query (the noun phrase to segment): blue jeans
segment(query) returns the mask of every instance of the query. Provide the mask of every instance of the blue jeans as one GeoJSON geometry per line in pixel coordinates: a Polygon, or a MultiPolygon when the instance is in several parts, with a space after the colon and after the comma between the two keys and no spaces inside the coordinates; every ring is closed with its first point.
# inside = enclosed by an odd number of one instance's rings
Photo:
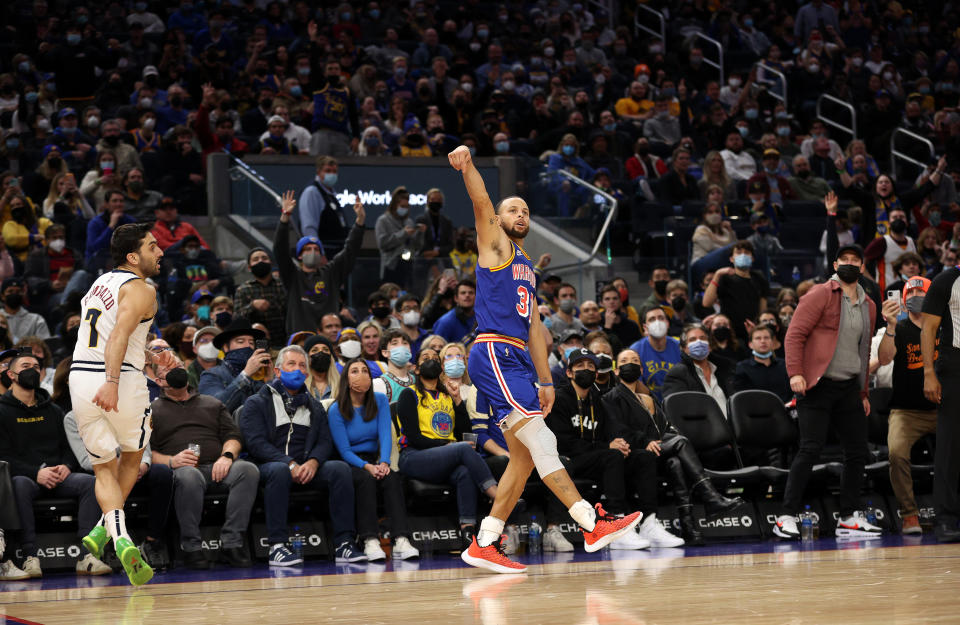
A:
{"type": "MultiPolygon", "coordinates": [[[[321,465],[312,481],[305,486],[295,485],[299,488],[327,486],[329,506],[335,545],[354,540],[355,531],[354,510],[355,510],[353,480],[349,465],[341,460],[330,460],[321,465]]],[[[259,466],[261,483],[264,487],[264,504],[269,544],[286,543],[289,537],[287,522],[290,490],[294,485],[289,467],[281,462],[268,462],[259,466]]]]}
{"type": "Polygon", "coordinates": [[[84,473],[72,473],[53,489],[42,488],[35,479],[24,476],[13,476],[12,481],[21,524],[20,545],[25,557],[34,556],[37,552],[35,520],[33,506],[34,501],[43,491],[44,496],[78,499],[78,536],[85,536],[99,520],[101,512],[95,493],[95,476],[84,473]]]}
{"type": "Polygon", "coordinates": [[[151,464],[148,473],[134,485],[131,496],[143,496],[148,497],[148,523],[147,536],[161,541],[164,536],[173,494],[173,470],[165,464],[151,464]]]}
{"type": "Polygon", "coordinates": [[[406,448],[401,452],[399,463],[400,472],[410,477],[433,483],[448,483],[456,487],[458,512],[460,524],[476,524],[477,516],[477,489],[484,491],[497,484],[487,464],[474,449],[473,444],[460,442],[422,450],[406,448]]]}

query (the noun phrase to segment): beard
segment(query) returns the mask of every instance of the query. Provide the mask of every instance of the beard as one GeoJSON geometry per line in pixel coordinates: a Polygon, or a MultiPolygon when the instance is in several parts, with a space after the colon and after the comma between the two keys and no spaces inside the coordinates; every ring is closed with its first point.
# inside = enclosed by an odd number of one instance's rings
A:
{"type": "Polygon", "coordinates": [[[529,232],[529,225],[522,228],[512,227],[508,227],[503,224],[503,229],[508,236],[514,239],[525,239],[525,238],[529,232]]]}

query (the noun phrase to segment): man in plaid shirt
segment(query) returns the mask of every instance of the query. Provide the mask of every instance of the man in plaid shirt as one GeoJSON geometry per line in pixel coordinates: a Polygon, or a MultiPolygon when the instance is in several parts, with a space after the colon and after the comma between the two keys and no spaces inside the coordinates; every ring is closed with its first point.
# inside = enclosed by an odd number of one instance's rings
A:
{"type": "Polygon", "coordinates": [[[286,304],[287,292],[281,281],[273,276],[270,256],[264,248],[256,247],[249,252],[247,260],[249,271],[254,275],[254,279],[248,281],[236,289],[234,298],[235,316],[249,319],[253,323],[263,323],[269,331],[269,338],[271,347],[281,347],[285,345],[287,334],[285,327],[286,304]]]}

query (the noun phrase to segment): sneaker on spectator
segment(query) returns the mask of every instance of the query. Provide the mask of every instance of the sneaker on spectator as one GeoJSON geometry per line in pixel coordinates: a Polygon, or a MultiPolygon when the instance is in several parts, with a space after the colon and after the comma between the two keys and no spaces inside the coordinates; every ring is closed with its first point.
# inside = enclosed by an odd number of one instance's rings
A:
{"type": "MultiPolygon", "coordinates": [[[[474,537],[476,534],[476,525],[468,525],[459,529],[459,533],[461,541],[461,547],[459,551],[460,553],[469,549],[474,537]]],[[[459,552],[455,550],[453,553],[459,552]]]]}
{"type": "Polygon", "coordinates": [[[793,515],[779,515],[772,529],[774,535],[789,540],[798,540],[800,536],[796,521],[793,515]]]}
{"type": "Polygon", "coordinates": [[[25,559],[22,569],[32,578],[38,578],[42,577],[42,572],[39,558],[35,556],[30,556],[25,559]]]}
{"type": "Polygon", "coordinates": [[[144,540],[140,547],[141,553],[153,570],[165,570],[169,565],[169,557],[165,546],[159,541],[154,540],[152,541],[144,540]]]}
{"type": "Polygon", "coordinates": [[[903,517],[901,533],[905,535],[919,535],[923,533],[922,529],[919,522],[919,518],[917,514],[911,514],[903,517]]]}
{"type": "Polygon", "coordinates": [[[364,541],[364,555],[366,556],[367,560],[371,562],[386,559],[386,554],[381,547],[379,539],[375,538],[369,538],[364,541]]]}
{"type": "Polygon", "coordinates": [[[651,542],[647,539],[639,535],[636,530],[628,532],[623,534],[609,545],[609,548],[613,550],[634,550],[647,549],[651,547],[651,542]]]}
{"type": "Polygon", "coordinates": [[[882,536],[882,529],[879,527],[868,522],[862,511],[856,511],[850,515],[839,519],[835,531],[835,535],[839,537],[874,538],[882,536]]]}
{"type": "Polygon", "coordinates": [[[392,552],[392,559],[405,560],[419,557],[420,553],[418,549],[414,547],[408,538],[404,536],[400,536],[395,541],[392,552]]]}
{"type": "Polygon", "coordinates": [[[29,579],[30,575],[15,565],[11,559],[0,563],[0,581],[16,581],[29,579]]]}
{"type": "Polygon", "coordinates": [[[367,556],[351,541],[347,541],[340,544],[336,549],[335,554],[336,554],[335,559],[337,563],[346,563],[363,562],[367,561],[367,556]]]}
{"type": "Polygon", "coordinates": [[[88,553],[81,559],[77,561],[76,568],[77,575],[86,575],[95,576],[112,574],[112,569],[100,560],[88,553]]]}
{"type": "Polygon", "coordinates": [[[599,502],[595,505],[596,515],[596,522],[594,530],[590,532],[583,530],[585,550],[589,553],[597,551],[610,544],[628,532],[633,530],[640,521],[642,516],[641,512],[635,512],[627,516],[620,518],[607,514],[599,502]]]}
{"type": "Polygon", "coordinates": [[[282,543],[277,543],[271,546],[269,553],[269,566],[284,567],[292,566],[302,564],[303,560],[297,557],[282,543]]]}
{"type": "Polygon", "coordinates": [[[656,517],[656,513],[652,513],[645,518],[638,528],[638,534],[642,539],[646,539],[652,547],[663,548],[671,548],[683,546],[685,543],[684,539],[671,533],[665,529],[656,517]]]}
{"type": "Polygon", "coordinates": [[[510,524],[505,526],[503,534],[505,538],[503,542],[503,550],[506,555],[512,555],[517,553],[519,548],[519,528],[514,524],[510,524]]]}
{"type": "Polygon", "coordinates": [[[558,526],[549,526],[543,535],[542,544],[542,548],[544,552],[574,552],[574,546],[565,538],[560,530],[558,526]]]}

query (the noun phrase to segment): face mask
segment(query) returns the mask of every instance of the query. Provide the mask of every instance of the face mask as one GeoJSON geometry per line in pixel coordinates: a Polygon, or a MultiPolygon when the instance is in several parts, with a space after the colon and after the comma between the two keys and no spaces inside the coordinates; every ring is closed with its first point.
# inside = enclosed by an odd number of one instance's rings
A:
{"type": "Polygon", "coordinates": [[[566,314],[570,314],[575,310],[577,301],[573,298],[564,298],[559,301],[559,307],[562,312],[566,314]]]}
{"type": "Polygon", "coordinates": [[[916,314],[921,314],[925,296],[914,296],[907,300],[905,306],[908,312],[916,314]]]}
{"type": "Polygon", "coordinates": [[[575,372],[573,380],[576,385],[585,389],[591,387],[594,383],[596,379],[596,372],[588,369],[582,369],[575,372]]]}
{"type": "Polygon", "coordinates": [[[815,64],[810,64],[808,67],[808,72],[812,74],[814,74],[818,73],[820,68],[818,64],[814,63],[815,64]]]}
{"type": "Polygon", "coordinates": [[[690,357],[697,361],[701,361],[707,358],[710,352],[710,346],[708,342],[703,340],[697,340],[688,344],[688,353],[690,357]]]}
{"type": "Polygon", "coordinates": [[[860,266],[849,264],[838,264],[836,272],[839,279],[843,282],[849,284],[853,284],[857,282],[860,275],[860,266]]]}
{"type": "Polygon", "coordinates": [[[224,362],[231,366],[234,370],[242,370],[246,365],[248,361],[254,352],[253,348],[246,347],[232,350],[224,355],[224,362]]]}
{"type": "Polygon", "coordinates": [[[748,119],[757,119],[759,115],[758,109],[745,109],[745,117],[748,119]]]}
{"type": "Polygon", "coordinates": [[[176,390],[184,389],[188,383],[188,375],[185,369],[181,368],[177,368],[168,372],[165,377],[165,380],[168,386],[176,390]]]}
{"type": "Polygon", "coordinates": [[[421,316],[419,311],[411,310],[413,311],[407,311],[402,314],[402,322],[405,326],[409,327],[413,327],[417,326],[420,320],[421,316]]]}
{"type": "Polygon", "coordinates": [[[423,379],[428,380],[434,380],[439,378],[442,369],[439,360],[431,359],[425,361],[420,364],[420,374],[423,379]]]}
{"type": "Polygon", "coordinates": [[[310,67],[304,67],[306,66],[302,67],[298,67],[297,70],[298,75],[303,76],[305,77],[310,75],[310,67]]]}
{"type": "Polygon", "coordinates": [[[30,368],[21,371],[18,375],[16,382],[18,385],[27,390],[36,390],[40,384],[40,373],[36,369],[30,368]]]}
{"type": "Polygon", "coordinates": [[[364,141],[365,145],[369,148],[377,148],[380,144],[380,139],[375,136],[369,136],[364,141]]]}
{"type": "Polygon", "coordinates": [[[212,342],[208,342],[200,345],[197,349],[197,356],[201,359],[207,361],[213,361],[217,360],[220,351],[214,346],[212,342]]]}
{"type": "Polygon", "coordinates": [[[18,138],[14,137],[6,140],[6,146],[8,150],[15,150],[19,147],[20,143],[18,138]]]}
{"type": "Polygon", "coordinates": [[[323,176],[323,184],[328,187],[332,187],[336,185],[338,180],[338,173],[325,173],[323,176]]]}
{"type": "Polygon", "coordinates": [[[891,81],[893,78],[893,73],[891,72],[884,72],[882,75],[883,79],[887,81],[891,81]]]}
{"type": "Polygon", "coordinates": [[[113,170],[115,167],[115,163],[112,161],[101,161],[100,165],[102,170],[106,170],[108,169],[113,170]]]}
{"type": "Polygon", "coordinates": [[[23,298],[22,294],[18,293],[11,293],[4,298],[4,302],[9,308],[14,309],[19,309],[23,302],[23,298]]]}
{"type": "Polygon", "coordinates": [[[100,122],[99,118],[95,116],[89,116],[87,120],[87,126],[90,128],[96,128],[99,126],[100,122]]]}
{"type": "Polygon", "coordinates": [[[543,52],[546,57],[553,57],[555,53],[555,48],[549,46],[544,48],[543,52]]]}
{"type": "Polygon", "coordinates": [[[489,30],[485,29],[478,29],[477,32],[477,36],[482,39],[486,39],[489,35],[489,30]]]}
{"type": "Polygon", "coordinates": [[[313,371],[324,373],[328,371],[332,359],[331,355],[325,352],[318,352],[310,356],[310,366],[313,371]]]}
{"type": "Polygon", "coordinates": [[[140,99],[139,103],[142,108],[148,109],[152,107],[153,101],[151,97],[144,97],[140,99]]]}
{"type": "Polygon", "coordinates": [[[391,363],[398,367],[402,367],[408,364],[412,358],[412,354],[410,348],[404,345],[394,347],[389,350],[389,359],[391,363]]]}
{"type": "Polygon", "coordinates": [[[313,251],[303,253],[301,258],[301,262],[304,267],[314,269],[319,268],[321,261],[321,256],[319,252],[313,251]]]}
{"type": "Polygon", "coordinates": [[[666,336],[668,327],[666,322],[662,320],[656,320],[647,324],[648,334],[653,338],[660,339],[666,336]]]}
{"type": "Polygon", "coordinates": [[[504,81],[502,86],[504,90],[508,91],[512,91],[514,90],[516,85],[515,81],[504,81]]]}
{"type": "Polygon", "coordinates": [[[566,156],[570,156],[574,155],[575,151],[575,147],[571,145],[567,144],[569,145],[564,145],[562,148],[562,153],[566,156]]]}
{"type": "Polygon", "coordinates": [[[65,239],[53,239],[48,243],[48,248],[56,253],[60,253],[64,250],[65,246],[65,239]]]}
{"type": "Polygon", "coordinates": [[[640,378],[642,371],[641,365],[634,363],[629,363],[620,366],[618,370],[618,376],[623,381],[631,384],[640,378]]]}
{"type": "Polygon", "coordinates": [[[649,46],[649,49],[650,53],[655,55],[658,54],[662,53],[664,47],[660,44],[654,44],[649,46]]]}
{"type": "Polygon", "coordinates": [[[731,331],[729,327],[725,326],[721,326],[719,327],[714,327],[712,332],[715,339],[720,342],[724,342],[730,339],[731,335],[731,331]]]}
{"type": "Polygon", "coordinates": [[[853,57],[852,62],[853,66],[858,68],[862,66],[864,62],[864,61],[862,57],[853,57]]]}
{"type": "Polygon", "coordinates": [[[77,33],[69,33],[66,38],[68,45],[75,45],[79,44],[82,40],[82,36],[77,33]]]}
{"type": "MultiPolygon", "coordinates": [[[[737,127],[737,130],[741,136],[745,138],[747,136],[749,132],[749,128],[747,127],[737,127]]],[[[736,152],[739,153],[739,151],[736,152]]]]}
{"type": "Polygon", "coordinates": [[[654,289],[657,294],[661,296],[665,296],[667,286],[669,282],[668,280],[655,280],[654,283],[654,289]]]}
{"type": "Polygon", "coordinates": [[[340,344],[340,354],[346,359],[352,359],[358,357],[361,352],[361,345],[359,341],[354,340],[350,340],[340,344]]]}
{"type": "MultiPolygon", "coordinates": [[[[921,85],[923,86],[918,87],[918,91],[922,94],[926,95],[930,93],[930,87],[926,85],[921,85]]],[[[31,94],[27,94],[28,96],[31,94]]]]}
{"type": "Polygon", "coordinates": [[[190,260],[194,260],[198,258],[200,253],[200,248],[189,248],[184,250],[184,256],[190,260]]]}
{"type": "Polygon", "coordinates": [[[764,360],[772,358],[774,354],[772,351],[765,352],[763,353],[755,351],[757,350],[752,350],[752,355],[757,358],[764,359],[764,360]]]}
{"type": "Polygon", "coordinates": [[[468,94],[472,92],[473,88],[473,83],[462,83],[460,86],[461,89],[468,94]]]}
{"type": "Polygon", "coordinates": [[[692,65],[697,66],[703,61],[703,58],[699,56],[693,56],[689,58],[692,65]]]}
{"type": "Polygon", "coordinates": [[[387,306],[376,306],[371,309],[371,312],[374,317],[378,319],[382,319],[386,317],[390,314],[390,308],[387,306]]]}
{"type": "Polygon", "coordinates": [[[396,76],[402,80],[405,76],[407,72],[407,68],[403,67],[397,67],[394,71],[396,76]]]}
{"type": "Polygon", "coordinates": [[[722,215],[718,213],[710,213],[705,216],[705,220],[708,225],[712,225],[714,226],[720,224],[722,220],[722,215]]]}
{"type": "Polygon", "coordinates": [[[509,152],[509,142],[505,141],[501,141],[495,143],[495,148],[498,153],[505,154],[509,152]]]}
{"type": "Polygon", "coordinates": [[[735,268],[740,269],[747,269],[751,268],[753,263],[753,257],[747,254],[738,254],[734,256],[734,264],[735,268]]]}
{"type": "MultiPolygon", "coordinates": [[[[33,91],[25,94],[25,98],[28,103],[32,103],[36,102],[39,96],[38,92],[33,91]]],[[[42,120],[45,121],[47,120],[42,120]]]]}
{"type": "Polygon", "coordinates": [[[210,305],[203,305],[198,307],[197,311],[197,315],[198,319],[205,320],[210,320],[210,305]]]}
{"type": "Polygon", "coordinates": [[[451,378],[458,378],[462,377],[466,369],[464,361],[458,358],[455,358],[445,363],[443,368],[446,375],[451,378]]]}
{"type": "Polygon", "coordinates": [[[216,314],[214,322],[216,326],[221,328],[226,328],[231,322],[233,318],[232,313],[228,312],[221,312],[216,314]]]}
{"type": "Polygon", "coordinates": [[[674,310],[679,312],[684,310],[687,304],[686,298],[682,297],[676,297],[671,300],[671,305],[674,310]]]}
{"type": "Polygon", "coordinates": [[[895,219],[890,224],[891,231],[898,234],[901,234],[906,231],[907,227],[906,221],[902,219],[895,219]]]}
{"type": "Polygon", "coordinates": [[[397,215],[400,217],[405,217],[407,216],[409,212],[409,208],[407,207],[398,207],[396,211],[397,215]]]}
{"type": "Polygon", "coordinates": [[[790,134],[790,128],[786,126],[782,126],[777,128],[777,134],[782,137],[788,137],[790,134]]]}
{"type": "Polygon", "coordinates": [[[61,126],[60,131],[66,135],[71,136],[75,134],[78,128],[74,127],[67,127],[61,126]]]}
{"type": "Polygon", "coordinates": [[[263,278],[270,274],[272,267],[271,263],[266,261],[261,261],[251,266],[251,273],[257,278],[263,278]]]}
{"type": "Polygon", "coordinates": [[[281,370],[280,375],[281,384],[288,390],[296,390],[302,387],[306,379],[306,374],[298,369],[291,371],[285,371],[281,370]]]}
{"type": "Polygon", "coordinates": [[[608,373],[612,371],[613,367],[613,361],[612,357],[605,354],[597,354],[597,373],[608,373]]]}

